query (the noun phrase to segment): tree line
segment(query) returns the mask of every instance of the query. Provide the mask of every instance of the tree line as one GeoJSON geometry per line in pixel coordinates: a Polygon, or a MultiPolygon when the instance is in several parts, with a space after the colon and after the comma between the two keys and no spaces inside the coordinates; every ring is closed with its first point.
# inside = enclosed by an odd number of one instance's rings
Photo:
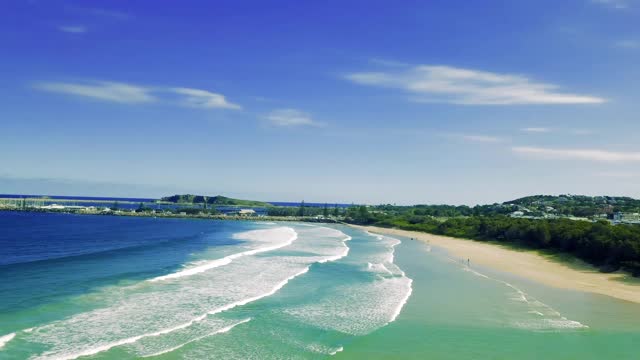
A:
{"type": "Polygon", "coordinates": [[[520,245],[537,249],[549,249],[554,251],[568,253],[598,267],[603,271],[627,270],[635,276],[640,276],[640,225],[613,225],[606,221],[589,222],[564,219],[536,219],[514,218],[502,215],[455,217],[444,220],[428,216],[416,215],[416,211],[406,211],[399,215],[391,215],[380,212],[372,212],[365,206],[348,208],[345,218],[345,222],[418,231],[441,235],[485,241],[495,241],[520,245]]]}

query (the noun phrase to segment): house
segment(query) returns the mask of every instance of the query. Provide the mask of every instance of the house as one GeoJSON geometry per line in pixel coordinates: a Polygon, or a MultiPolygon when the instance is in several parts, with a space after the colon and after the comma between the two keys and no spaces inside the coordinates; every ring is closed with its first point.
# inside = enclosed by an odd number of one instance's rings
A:
{"type": "Polygon", "coordinates": [[[640,214],[638,213],[631,213],[615,212],[613,216],[613,221],[617,223],[640,223],[640,214]]]}
{"type": "Polygon", "coordinates": [[[65,209],[65,206],[56,204],[51,204],[49,205],[39,207],[42,209],[49,210],[61,210],[65,209]]]}
{"type": "Polygon", "coordinates": [[[238,211],[238,215],[241,216],[255,216],[256,214],[255,210],[251,209],[241,209],[238,211]]]}
{"type": "Polygon", "coordinates": [[[520,217],[524,216],[524,212],[522,211],[515,211],[510,214],[511,217],[520,217]]]}

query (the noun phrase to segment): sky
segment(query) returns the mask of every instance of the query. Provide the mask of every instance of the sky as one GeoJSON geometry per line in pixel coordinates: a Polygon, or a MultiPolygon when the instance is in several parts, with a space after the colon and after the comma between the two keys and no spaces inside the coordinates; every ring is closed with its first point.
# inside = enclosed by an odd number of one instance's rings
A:
{"type": "Polygon", "coordinates": [[[279,1],[115,1],[3,0],[0,27],[0,193],[157,197],[175,193],[215,194],[268,201],[416,204],[481,204],[499,202],[533,194],[640,195],[640,0],[495,1],[279,1]]]}

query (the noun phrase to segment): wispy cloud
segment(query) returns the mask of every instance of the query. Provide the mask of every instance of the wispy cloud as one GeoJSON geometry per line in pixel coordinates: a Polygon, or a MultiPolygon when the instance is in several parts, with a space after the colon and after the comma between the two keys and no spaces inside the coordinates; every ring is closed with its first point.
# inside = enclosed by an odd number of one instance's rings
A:
{"type": "Polygon", "coordinates": [[[393,60],[380,58],[370,58],[369,61],[370,63],[386,67],[405,67],[409,66],[409,64],[393,60]]]}
{"type": "Polygon", "coordinates": [[[522,128],[521,131],[529,133],[548,133],[552,131],[550,128],[544,127],[529,127],[525,128],[522,128]]]}
{"type": "Polygon", "coordinates": [[[557,85],[532,81],[526,77],[518,75],[504,74],[447,66],[422,65],[407,68],[393,69],[380,72],[356,72],[345,75],[346,79],[358,84],[372,86],[401,89],[412,95],[412,100],[423,102],[436,102],[467,105],[512,105],[535,104],[597,104],[605,102],[604,98],[594,96],[574,94],[561,92],[557,85]]]}
{"type": "Polygon", "coordinates": [[[84,26],[79,25],[76,25],[72,26],[59,26],[58,29],[59,31],[76,34],[81,34],[87,32],[87,28],[84,26]]]}
{"type": "Polygon", "coordinates": [[[65,9],[76,14],[80,14],[92,16],[95,18],[101,18],[106,20],[110,20],[123,21],[131,19],[133,16],[129,13],[118,10],[102,8],[88,7],[76,6],[70,5],[66,5],[65,9]]]}
{"type": "Polygon", "coordinates": [[[559,160],[581,160],[601,162],[611,162],[615,163],[624,162],[640,162],[640,152],[620,152],[596,149],[563,149],[532,147],[513,147],[512,151],[518,154],[546,159],[559,160]]]}
{"type": "Polygon", "coordinates": [[[602,5],[610,8],[619,9],[624,9],[628,8],[628,0],[590,0],[594,3],[602,5]]]}
{"type": "Polygon", "coordinates": [[[618,48],[629,49],[640,49],[640,41],[634,40],[620,40],[616,42],[615,41],[614,46],[618,48]]]}
{"type": "Polygon", "coordinates": [[[218,108],[225,109],[242,109],[239,105],[227,101],[225,96],[205,90],[179,87],[152,87],[118,82],[98,81],[90,81],[81,83],[59,82],[41,82],[34,85],[34,89],[55,93],[59,93],[105,101],[129,104],[133,104],[157,102],[167,102],[189,107],[208,109],[218,108]]]}
{"type": "Polygon", "coordinates": [[[324,124],[315,120],[308,114],[304,112],[294,109],[277,109],[268,114],[265,118],[268,120],[271,125],[278,126],[286,127],[305,126],[323,126],[324,124]]]}
{"type": "Polygon", "coordinates": [[[503,139],[497,137],[481,135],[462,135],[461,138],[472,142],[489,143],[500,143],[504,141],[503,139]]]}
{"type": "Polygon", "coordinates": [[[570,131],[572,132],[571,133],[575,135],[590,135],[594,133],[594,131],[593,130],[585,129],[574,129],[570,131]]]}
{"type": "Polygon", "coordinates": [[[437,135],[442,137],[462,140],[466,142],[495,144],[496,143],[504,143],[506,140],[503,138],[488,135],[480,134],[471,134],[449,133],[441,133],[437,135]]]}
{"type": "Polygon", "coordinates": [[[114,10],[99,8],[87,8],[89,9],[84,9],[89,13],[98,16],[109,18],[116,20],[127,20],[133,17],[129,14],[124,12],[114,10]]]}
{"type": "Polygon", "coordinates": [[[49,92],[59,93],[113,102],[134,104],[137,103],[147,103],[156,101],[158,99],[150,94],[150,89],[145,87],[129,84],[116,82],[96,81],[97,82],[77,83],[55,82],[43,82],[35,84],[33,88],[49,92]]]}
{"type": "Polygon", "coordinates": [[[185,97],[181,101],[181,103],[186,106],[200,108],[214,108],[235,109],[237,110],[242,108],[239,105],[228,102],[224,96],[220,94],[214,93],[204,90],[188,88],[171,88],[170,90],[185,97]]]}
{"type": "Polygon", "coordinates": [[[640,173],[628,172],[599,172],[594,174],[596,176],[610,178],[640,178],[640,173]]]}

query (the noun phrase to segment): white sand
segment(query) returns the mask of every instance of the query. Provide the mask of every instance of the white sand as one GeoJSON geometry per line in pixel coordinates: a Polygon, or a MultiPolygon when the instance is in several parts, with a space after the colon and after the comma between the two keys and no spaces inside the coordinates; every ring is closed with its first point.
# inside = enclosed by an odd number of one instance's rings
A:
{"type": "Polygon", "coordinates": [[[534,251],[517,251],[498,244],[440,236],[418,232],[367,226],[355,226],[355,227],[375,233],[408,237],[420,240],[445,249],[455,256],[465,259],[469,258],[472,264],[477,264],[498,270],[510,273],[547,285],[558,288],[575,290],[600,294],[640,304],[640,283],[637,279],[629,280],[630,275],[618,272],[605,274],[591,266],[578,260],[570,264],[550,260],[534,251]]]}

